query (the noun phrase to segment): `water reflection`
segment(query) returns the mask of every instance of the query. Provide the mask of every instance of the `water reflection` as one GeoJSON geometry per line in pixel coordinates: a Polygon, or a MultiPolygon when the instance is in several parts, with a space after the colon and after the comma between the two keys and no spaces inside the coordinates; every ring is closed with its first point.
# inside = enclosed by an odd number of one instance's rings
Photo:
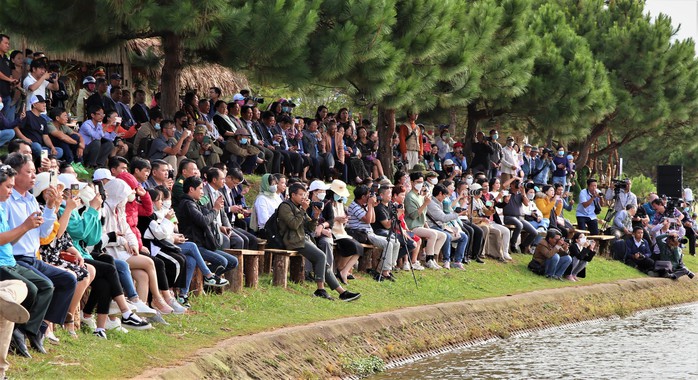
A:
{"type": "Polygon", "coordinates": [[[526,335],[467,348],[428,358],[376,375],[372,379],[560,379],[698,379],[698,303],[671,308],[642,312],[627,318],[592,322],[565,328],[557,328],[534,332],[526,335]]]}

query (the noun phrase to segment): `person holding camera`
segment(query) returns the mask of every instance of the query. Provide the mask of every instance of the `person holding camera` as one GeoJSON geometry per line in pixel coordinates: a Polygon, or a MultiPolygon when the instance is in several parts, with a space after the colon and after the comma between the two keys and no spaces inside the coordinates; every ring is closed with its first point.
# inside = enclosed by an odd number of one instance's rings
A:
{"type": "Polygon", "coordinates": [[[529,265],[529,269],[539,274],[543,274],[548,278],[560,280],[570,264],[572,263],[572,259],[568,253],[569,243],[562,239],[560,232],[554,229],[549,229],[545,238],[541,243],[537,245],[532,261],[529,265]]]}
{"type": "Polygon", "coordinates": [[[408,192],[405,201],[405,221],[408,228],[416,235],[423,239],[427,240],[425,249],[426,257],[426,267],[437,270],[442,268],[436,263],[435,258],[437,254],[442,248],[446,240],[445,232],[429,229],[426,223],[426,216],[427,208],[432,199],[428,191],[428,188],[424,188],[424,175],[420,172],[414,172],[410,174],[410,178],[412,185],[412,190],[408,192]]]}
{"type": "Polygon", "coordinates": [[[325,289],[325,282],[333,290],[338,291],[340,300],[348,302],[360,298],[360,293],[353,293],[343,289],[332,272],[332,268],[327,265],[327,256],[310,240],[305,231],[314,231],[322,211],[320,207],[313,206],[312,211],[308,212],[311,202],[307,195],[305,185],[301,183],[294,183],[289,188],[289,199],[283,202],[278,209],[278,227],[283,240],[284,248],[297,251],[311,262],[314,268],[315,281],[318,287],[313,296],[334,300],[325,289]]]}
{"type": "MultiPolygon", "coordinates": [[[[470,186],[470,190],[472,194],[473,212],[472,220],[481,228],[485,236],[487,255],[498,259],[503,262],[512,259],[508,251],[511,243],[511,231],[504,226],[496,222],[499,218],[495,207],[503,204],[493,197],[491,193],[487,192],[489,183],[483,179],[479,179],[477,183],[470,186]]],[[[499,196],[503,196],[500,191],[499,196]]]]}
{"type": "Polygon", "coordinates": [[[626,248],[624,260],[626,264],[633,264],[639,270],[645,274],[654,269],[655,263],[652,258],[652,254],[650,249],[649,242],[643,238],[645,231],[641,226],[635,226],[631,236],[625,240],[626,244],[626,248]]]}
{"type": "Polygon", "coordinates": [[[599,233],[597,214],[600,213],[600,197],[597,188],[597,180],[593,178],[589,178],[586,182],[587,186],[586,189],[582,190],[579,195],[579,200],[576,212],[577,224],[578,229],[590,231],[590,235],[598,235],[599,233]]]}
{"type": "Polygon", "coordinates": [[[662,261],[667,261],[671,263],[671,269],[666,277],[676,280],[685,275],[692,279],[694,278],[694,273],[685,266],[682,259],[683,255],[679,245],[688,243],[688,239],[681,237],[677,232],[670,232],[667,234],[659,235],[656,239],[659,250],[659,259],[662,261]]]}
{"type": "Polygon", "coordinates": [[[548,184],[549,182],[550,173],[555,170],[555,166],[552,155],[552,150],[548,148],[543,148],[542,151],[541,157],[536,160],[535,170],[532,170],[531,177],[533,177],[534,183],[544,184],[548,184]]]}
{"type": "Polygon", "coordinates": [[[510,252],[517,253],[523,253],[527,252],[537,236],[537,231],[529,222],[524,219],[522,212],[522,206],[528,207],[530,201],[528,197],[523,193],[524,189],[524,185],[519,177],[510,182],[509,196],[504,198],[502,202],[506,203],[502,209],[504,217],[503,223],[506,225],[514,225],[515,227],[511,234],[510,245],[510,252]],[[527,234],[526,238],[522,240],[519,251],[515,245],[522,231],[525,231],[527,234]]]}
{"type": "Polygon", "coordinates": [[[388,279],[392,278],[391,269],[395,266],[399,252],[400,246],[397,238],[393,235],[389,240],[384,236],[377,235],[374,231],[372,225],[376,220],[375,207],[378,203],[376,195],[370,193],[370,189],[365,185],[358,185],[354,191],[354,200],[349,207],[347,212],[349,219],[346,228],[347,233],[352,236],[361,243],[374,245],[382,251],[381,255],[381,259],[379,263],[380,273],[376,278],[377,280],[388,279]]]}
{"type": "Polygon", "coordinates": [[[631,187],[632,183],[630,179],[620,181],[616,180],[611,181],[610,187],[605,191],[605,198],[608,202],[615,199],[614,209],[617,213],[627,209],[626,206],[631,205],[638,206],[637,196],[631,192],[631,187]]]}
{"type": "Polygon", "coordinates": [[[460,216],[464,216],[470,211],[466,210],[462,210],[458,213],[453,212],[449,213],[444,213],[444,200],[450,195],[448,190],[444,185],[436,184],[432,192],[433,201],[428,203],[427,210],[427,217],[429,221],[429,227],[442,232],[446,233],[446,240],[443,246],[443,267],[447,269],[451,268],[464,269],[462,263],[468,243],[469,237],[462,229],[458,220],[460,216]],[[451,258],[452,241],[457,243],[455,255],[451,258]]]}
{"type": "MultiPolygon", "coordinates": [[[[57,91],[60,89],[57,81],[58,77],[58,73],[51,73],[47,71],[46,60],[33,60],[30,66],[30,72],[24,79],[23,86],[27,93],[27,98],[29,99],[33,96],[41,96],[42,98],[46,96],[46,90],[57,91]],[[53,79],[53,82],[48,81],[53,79]]],[[[32,106],[31,102],[26,102],[26,111],[32,111],[32,106]]],[[[43,110],[42,114],[45,115],[47,111],[43,110]]]]}
{"type": "Polygon", "coordinates": [[[570,267],[570,274],[565,278],[570,281],[579,281],[578,275],[585,269],[588,263],[595,255],[596,242],[593,240],[588,240],[584,233],[576,232],[572,237],[572,244],[570,244],[569,254],[573,258],[570,267]]]}
{"type": "Polygon", "coordinates": [[[169,163],[172,167],[176,167],[181,157],[186,155],[193,139],[193,135],[192,131],[188,129],[184,129],[180,138],[175,141],[175,126],[173,120],[163,120],[160,125],[161,129],[158,137],[153,140],[148,153],[148,159],[161,159],[169,163]]]}
{"type": "Polygon", "coordinates": [[[613,220],[613,225],[611,228],[611,230],[616,239],[620,239],[632,234],[633,225],[633,219],[636,213],[637,209],[636,205],[628,204],[625,209],[621,211],[616,213],[613,220]]]}

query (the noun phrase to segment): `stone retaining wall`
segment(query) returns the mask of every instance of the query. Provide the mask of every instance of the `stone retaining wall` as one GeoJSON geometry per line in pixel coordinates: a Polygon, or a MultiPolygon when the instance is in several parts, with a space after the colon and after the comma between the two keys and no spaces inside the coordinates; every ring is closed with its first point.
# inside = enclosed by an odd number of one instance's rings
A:
{"type": "Polygon", "coordinates": [[[507,337],[516,332],[618,315],[622,317],[640,310],[698,301],[698,282],[643,278],[613,283],[545,290],[511,296],[407,308],[389,312],[317,323],[228,339],[211,348],[199,351],[197,359],[180,367],[157,369],[141,374],[138,378],[184,379],[316,379],[339,378],[355,375],[362,362],[375,362],[378,358],[387,363],[422,353],[467,342],[496,337],[507,337]]]}

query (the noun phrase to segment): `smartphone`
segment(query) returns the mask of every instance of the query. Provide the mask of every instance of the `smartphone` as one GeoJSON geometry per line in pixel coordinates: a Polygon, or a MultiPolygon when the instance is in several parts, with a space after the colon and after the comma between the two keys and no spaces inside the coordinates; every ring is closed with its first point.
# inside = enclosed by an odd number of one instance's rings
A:
{"type": "Polygon", "coordinates": [[[70,187],[71,193],[71,197],[75,198],[79,196],[79,184],[71,184],[71,189],[70,187]]]}
{"type": "Polygon", "coordinates": [[[168,179],[174,179],[174,174],[175,174],[174,170],[168,170],[168,179]]]}
{"type": "Polygon", "coordinates": [[[44,159],[48,159],[49,151],[45,149],[42,149],[41,154],[41,160],[43,161],[44,159]]]}
{"type": "Polygon", "coordinates": [[[119,116],[115,117],[115,124],[120,124],[122,121],[122,117],[117,117],[119,116]]]}
{"type": "Polygon", "coordinates": [[[56,174],[54,170],[51,170],[49,171],[50,175],[50,186],[55,187],[57,188],[58,184],[58,179],[56,174]]]}
{"type": "Polygon", "coordinates": [[[209,136],[205,136],[203,139],[203,143],[206,144],[210,144],[211,140],[209,136]]]}

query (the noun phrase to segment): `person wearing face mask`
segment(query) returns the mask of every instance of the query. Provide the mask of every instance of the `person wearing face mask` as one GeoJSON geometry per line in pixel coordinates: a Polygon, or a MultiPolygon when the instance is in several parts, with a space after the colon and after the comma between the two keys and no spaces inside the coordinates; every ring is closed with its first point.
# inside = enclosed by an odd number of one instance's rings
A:
{"type": "Polygon", "coordinates": [[[228,140],[225,147],[230,156],[227,162],[231,162],[234,166],[238,167],[246,174],[251,174],[257,167],[257,165],[264,163],[264,154],[258,147],[251,143],[251,136],[249,132],[246,128],[241,128],[235,131],[234,138],[228,140]]]}
{"type": "Polygon", "coordinates": [[[261,181],[261,189],[260,193],[256,199],[254,205],[250,223],[250,228],[255,231],[262,231],[266,222],[278,207],[282,201],[277,192],[277,181],[273,174],[263,174],[261,181]]]}
{"type": "Polygon", "coordinates": [[[568,269],[570,272],[565,278],[570,281],[579,281],[578,276],[583,278],[587,275],[585,269],[589,261],[591,261],[596,253],[595,249],[596,245],[596,242],[592,240],[587,240],[585,234],[576,231],[572,238],[572,243],[569,250],[570,255],[572,258],[572,262],[568,269]]]}
{"type": "Polygon", "coordinates": [[[447,154],[453,151],[454,140],[451,137],[450,131],[446,125],[441,131],[440,134],[436,139],[436,144],[435,144],[438,148],[438,153],[439,157],[443,160],[445,159],[447,154]]]}
{"type": "MultiPolygon", "coordinates": [[[[149,121],[141,124],[134,138],[133,147],[134,145],[134,153],[139,156],[147,154],[147,142],[156,139],[159,135],[161,128],[160,124],[163,120],[163,117],[160,111],[156,110],[152,110],[148,112],[149,121]],[[146,145],[141,146],[142,141],[146,145]]],[[[140,104],[134,105],[134,109],[140,109],[140,104]]],[[[135,113],[133,117],[136,117],[135,113]]],[[[175,168],[177,165],[173,165],[175,168]]]]}
{"type": "Polygon", "coordinates": [[[426,252],[426,267],[437,270],[441,268],[435,260],[436,256],[443,246],[446,241],[446,233],[430,229],[426,223],[426,214],[429,203],[433,201],[431,195],[428,190],[424,185],[424,180],[422,172],[414,172],[409,175],[412,182],[412,190],[406,195],[404,204],[405,210],[405,222],[408,228],[416,235],[423,239],[427,239],[426,252]]]}
{"type": "Polygon", "coordinates": [[[506,146],[502,150],[502,155],[500,168],[501,172],[501,181],[505,182],[509,179],[517,175],[517,174],[520,169],[518,161],[518,155],[514,147],[515,141],[512,136],[507,137],[506,146]]]}
{"type": "Polygon", "coordinates": [[[488,178],[497,177],[497,173],[501,170],[501,163],[503,154],[502,151],[503,149],[500,143],[497,141],[499,137],[498,131],[495,129],[491,129],[489,134],[489,138],[488,143],[492,149],[493,153],[489,155],[488,178]]]}
{"type": "Polygon", "coordinates": [[[425,175],[425,185],[429,190],[430,191],[437,185],[439,181],[438,178],[438,174],[432,171],[428,171],[425,175]]]}
{"type": "Polygon", "coordinates": [[[443,267],[448,269],[453,268],[464,270],[462,263],[468,243],[469,237],[461,228],[458,218],[468,214],[470,210],[464,210],[459,213],[445,213],[444,208],[444,203],[448,197],[448,189],[441,185],[436,185],[432,191],[433,201],[427,205],[427,216],[429,227],[446,233],[446,240],[442,248],[443,258],[443,267]],[[457,242],[455,253],[451,258],[452,242],[457,242]]]}
{"type": "Polygon", "coordinates": [[[552,174],[552,184],[561,184],[566,185],[567,181],[568,170],[569,164],[567,158],[565,154],[565,148],[561,145],[557,147],[557,152],[553,160],[553,164],[556,166],[552,174]]]}

